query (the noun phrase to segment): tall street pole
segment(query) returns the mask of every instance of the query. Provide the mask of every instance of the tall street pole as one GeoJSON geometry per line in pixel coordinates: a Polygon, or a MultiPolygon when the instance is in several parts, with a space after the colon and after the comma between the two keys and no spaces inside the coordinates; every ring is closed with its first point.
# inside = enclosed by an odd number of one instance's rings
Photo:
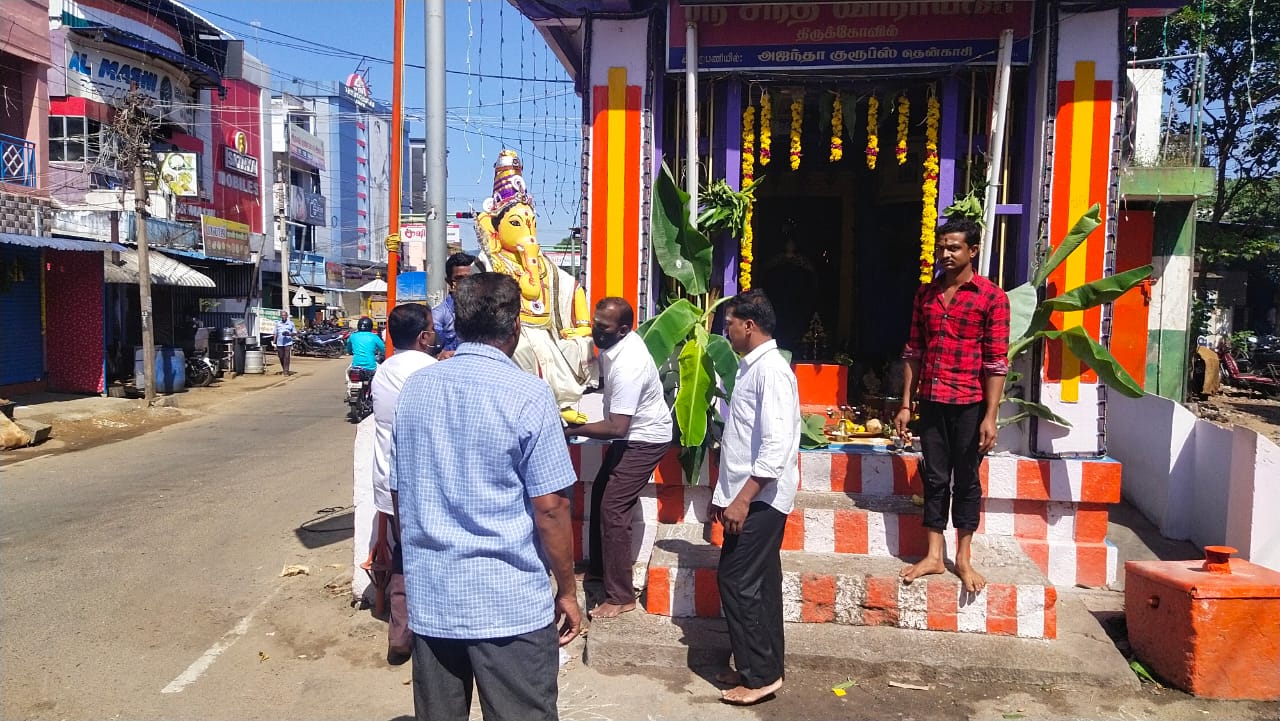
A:
{"type": "MultiPolygon", "coordinates": [[[[404,31],[405,0],[395,0],[394,9],[392,120],[392,146],[390,156],[390,199],[389,230],[386,243],[387,251],[387,309],[389,313],[396,306],[402,203],[403,133],[404,122],[403,113],[404,31]]],[[[389,342],[386,351],[388,357],[395,351],[389,342]]]]}
{"type": "Polygon", "coordinates": [[[447,145],[446,136],[445,0],[426,0],[426,151],[425,156],[427,191],[426,204],[427,293],[429,301],[433,305],[442,301],[445,293],[444,271],[447,253],[447,199],[446,176],[447,145]]]}
{"type": "Polygon", "coordinates": [[[138,157],[134,163],[133,184],[135,199],[136,232],[138,245],[139,293],[140,298],[144,388],[144,400],[149,405],[154,401],[156,392],[155,365],[155,353],[153,327],[153,308],[151,292],[151,277],[149,267],[149,252],[146,227],[147,192],[145,185],[141,152],[137,152],[138,157]]]}

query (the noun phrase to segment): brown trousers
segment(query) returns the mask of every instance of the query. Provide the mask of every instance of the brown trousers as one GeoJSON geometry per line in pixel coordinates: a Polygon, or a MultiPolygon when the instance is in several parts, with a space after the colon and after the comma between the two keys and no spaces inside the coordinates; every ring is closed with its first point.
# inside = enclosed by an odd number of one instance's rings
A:
{"type": "Polygon", "coordinates": [[[607,602],[621,605],[635,602],[632,572],[635,557],[633,553],[632,515],[640,495],[670,444],[615,440],[610,444],[592,487],[589,544],[589,573],[603,578],[607,602]]]}

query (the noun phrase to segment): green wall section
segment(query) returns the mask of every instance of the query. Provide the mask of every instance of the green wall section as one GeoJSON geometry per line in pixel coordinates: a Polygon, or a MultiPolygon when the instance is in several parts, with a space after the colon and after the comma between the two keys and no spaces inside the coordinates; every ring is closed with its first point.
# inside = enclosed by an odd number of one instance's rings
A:
{"type": "Polygon", "coordinates": [[[1195,229],[1194,209],[1196,205],[1192,202],[1165,202],[1156,206],[1154,220],[1153,256],[1189,256],[1194,252],[1195,229]]]}
{"type": "Polygon", "coordinates": [[[1150,393],[1181,402],[1185,395],[1189,351],[1189,335],[1188,331],[1153,329],[1148,334],[1146,375],[1144,389],[1150,393]]]}

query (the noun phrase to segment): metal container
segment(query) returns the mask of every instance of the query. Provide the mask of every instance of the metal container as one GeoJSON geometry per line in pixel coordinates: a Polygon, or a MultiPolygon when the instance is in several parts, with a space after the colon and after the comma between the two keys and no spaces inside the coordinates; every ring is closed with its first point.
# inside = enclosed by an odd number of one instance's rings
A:
{"type": "Polygon", "coordinates": [[[226,327],[222,329],[221,339],[225,342],[233,342],[236,338],[236,329],[233,327],[226,327]]]}
{"type": "Polygon", "coordinates": [[[245,374],[264,374],[264,363],[263,352],[260,350],[247,350],[245,354],[245,374]]]}

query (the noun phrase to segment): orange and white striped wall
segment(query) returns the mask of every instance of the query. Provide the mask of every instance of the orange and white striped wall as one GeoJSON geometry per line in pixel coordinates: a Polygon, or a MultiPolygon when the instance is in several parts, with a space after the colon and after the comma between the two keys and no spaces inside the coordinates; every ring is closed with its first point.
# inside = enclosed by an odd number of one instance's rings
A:
{"type": "Polygon", "coordinates": [[[591,302],[610,295],[626,298],[644,317],[639,286],[642,270],[642,226],[649,219],[641,217],[644,143],[651,141],[644,120],[647,111],[643,108],[647,79],[647,19],[630,20],[592,20],[589,66],[589,169],[587,189],[585,245],[587,253],[587,291],[591,302]]]}
{"type": "MultiPolygon", "coordinates": [[[[1113,209],[1110,191],[1113,180],[1112,158],[1121,66],[1116,38],[1122,17],[1117,9],[1064,16],[1058,26],[1056,94],[1051,170],[1048,241],[1056,248],[1082,214],[1094,203],[1101,205],[1103,224],[1049,277],[1047,293],[1050,298],[1103,276],[1113,209]]],[[[1047,343],[1040,399],[1073,424],[1069,430],[1046,422],[1039,425],[1038,450],[1051,453],[1097,452],[1098,378],[1059,342],[1047,343]]],[[[1051,322],[1057,329],[1084,328],[1095,341],[1100,340],[1102,310],[1098,307],[1087,311],[1054,313],[1051,322]]]]}

